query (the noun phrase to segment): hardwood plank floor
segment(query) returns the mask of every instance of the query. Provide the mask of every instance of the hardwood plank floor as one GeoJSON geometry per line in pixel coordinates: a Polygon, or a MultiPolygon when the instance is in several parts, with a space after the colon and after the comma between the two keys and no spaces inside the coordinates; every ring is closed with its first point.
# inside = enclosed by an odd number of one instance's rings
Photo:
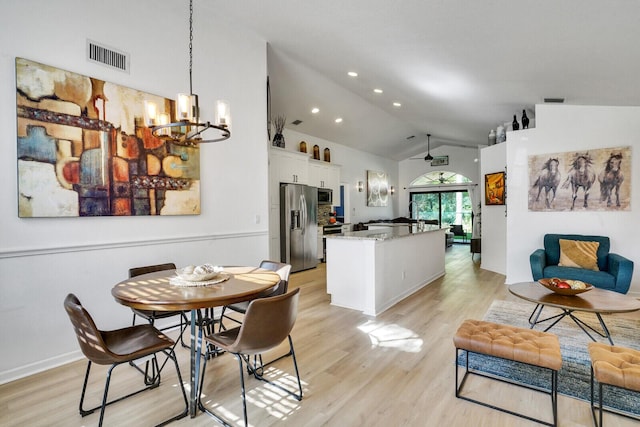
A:
{"type": "MultiPolygon", "coordinates": [[[[330,306],[326,288],[324,264],[313,270],[292,274],[290,288],[301,287],[299,314],[293,335],[305,395],[301,402],[285,396],[278,390],[254,379],[247,380],[248,411],[250,426],[286,426],[529,426],[538,424],[454,398],[454,351],[452,337],[459,324],[466,318],[481,318],[494,299],[516,300],[504,286],[504,276],[484,270],[471,260],[468,245],[455,245],[447,250],[446,275],[375,318],[351,310],[330,306]]],[[[97,425],[98,412],[81,419],[77,408],[86,364],[83,360],[0,386],[0,426],[80,426],[97,425]]],[[[161,387],[106,408],[105,426],[134,426],[153,425],[180,411],[175,372],[168,366],[163,374],[161,387]]],[[[203,401],[236,425],[243,424],[237,362],[231,355],[223,355],[209,362],[203,401]]],[[[494,382],[474,381],[468,384],[468,390],[535,414],[551,414],[548,398],[531,398],[532,393],[494,382]]],[[[589,426],[593,423],[587,402],[560,396],[559,401],[560,426],[589,426]]],[[[110,396],[140,385],[142,377],[127,365],[115,368],[110,396]]],[[[285,384],[294,385],[293,368],[289,357],[271,365],[268,373],[285,384]]],[[[87,404],[100,402],[106,369],[98,366],[91,378],[87,404]]],[[[211,418],[201,413],[195,419],[185,418],[171,425],[200,426],[217,425],[211,418]]],[[[622,417],[609,415],[604,419],[608,427],[624,427],[638,424],[622,417]]],[[[189,351],[181,348],[178,353],[183,375],[188,375],[189,351]]],[[[283,354],[286,349],[283,345],[271,355],[283,354]]]]}

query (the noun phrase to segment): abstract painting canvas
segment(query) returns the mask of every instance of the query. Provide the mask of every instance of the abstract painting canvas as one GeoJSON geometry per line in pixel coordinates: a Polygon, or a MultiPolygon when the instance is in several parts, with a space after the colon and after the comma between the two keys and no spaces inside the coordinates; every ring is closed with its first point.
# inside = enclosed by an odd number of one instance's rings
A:
{"type": "Polygon", "coordinates": [[[529,186],[528,209],[532,211],[629,211],[631,203],[631,168],[632,152],[631,147],[614,147],[608,148],[535,155],[528,156],[529,186]]]}
{"type": "Polygon", "coordinates": [[[18,208],[18,217],[139,216],[162,215],[195,215],[200,213],[200,163],[199,148],[176,145],[153,136],[150,129],[144,125],[144,101],[148,100],[164,106],[167,111],[175,109],[174,101],[165,98],[16,57],[18,208]]]}
{"type": "Polygon", "coordinates": [[[375,207],[387,206],[388,202],[389,190],[388,176],[385,172],[367,171],[367,206],[377,206],[375,207]]]}

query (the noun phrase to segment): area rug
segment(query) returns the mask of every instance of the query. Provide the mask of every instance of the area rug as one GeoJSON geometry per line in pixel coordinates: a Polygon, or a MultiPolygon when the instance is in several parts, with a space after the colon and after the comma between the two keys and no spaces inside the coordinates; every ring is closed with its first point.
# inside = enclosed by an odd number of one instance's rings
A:
{"type": "MultiPolygon", "coordinates": [[[[590,339],[570,318],[564,318],[549,331],[558,335],[564,364],[558,374],[558,393],[586,401],[590,400],[590,361],[587,347],[590,339]]],[[[540,376],[540,371],[525,365],[471,353],[469,359],[470,368],[511,379],[517,382],[547,388],[549,379],[547,375],[540,376]]],[[[483,320],[529,328],[528,319],[535,305],[531,303],[495,300],[485,315],[483,320]]],[[[616,345],[640,350],[640,320],[624,318],[619,314],[602,315],[605,322],[616,345]]],[[[608,387],[605,390],[605,405],[630,414],[640,415],[640,395],[608,387]]],[[[576,312],[576,316],[599,330],[599,324],[596,316],[590,313],[576,312]]],[[[560,312],[560,310],[545,306],[541,318],[545,318],[560,312]]],[[[461,353],[457,363],[464,366],[464,353],[461,353]]],[[[595,336],[599,342],[609,343],[603,338],[595,336]]],[[[537,331],[544,329],[543,324],[536,326],[537,331]]]]}

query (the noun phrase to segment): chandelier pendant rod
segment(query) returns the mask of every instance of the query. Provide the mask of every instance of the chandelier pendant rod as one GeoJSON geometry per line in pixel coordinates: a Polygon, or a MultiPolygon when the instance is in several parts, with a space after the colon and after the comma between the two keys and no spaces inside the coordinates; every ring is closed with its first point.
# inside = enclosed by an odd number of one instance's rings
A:
{"type": "Polygon", "coordinates": [[[189,78],[190,94],[193,95],[192,73],[193,53],[193,0],[190,0],[189,28],[189,78]]]}

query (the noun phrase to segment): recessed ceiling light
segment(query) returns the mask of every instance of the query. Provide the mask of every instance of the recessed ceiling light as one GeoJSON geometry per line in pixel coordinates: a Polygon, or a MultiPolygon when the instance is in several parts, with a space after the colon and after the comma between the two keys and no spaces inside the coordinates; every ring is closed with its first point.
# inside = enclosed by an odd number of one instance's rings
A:
{"type": "Polygon", "coordinates": [[[319,108],[315,107],[314,108],[313,107],[311,111],[313,114],[317,114],[320,111],[319,108]]]}
{"type": "Polygon", "coordinates": [[[393,106],[396,107],[401,107],[402,104],[398,102],[393,102],[393,106]]]}
{"type": "Polygon", "coordinates": [[[357,77],[358,75],[358,73],[353,71],[349,71],[348,74],[351,77],[357,77]]]}
{"type": "Polygon", "coordinates": [[[336,118],[335,121],[335,123],[340,123],[344,120],[341,118],[336,118]]]}
{"type": "Polygon", "coordinates": [[[374,92],[379,94],[383,93],[383,90],[378,88],[376,88],[375,87],[374,92]]]}

